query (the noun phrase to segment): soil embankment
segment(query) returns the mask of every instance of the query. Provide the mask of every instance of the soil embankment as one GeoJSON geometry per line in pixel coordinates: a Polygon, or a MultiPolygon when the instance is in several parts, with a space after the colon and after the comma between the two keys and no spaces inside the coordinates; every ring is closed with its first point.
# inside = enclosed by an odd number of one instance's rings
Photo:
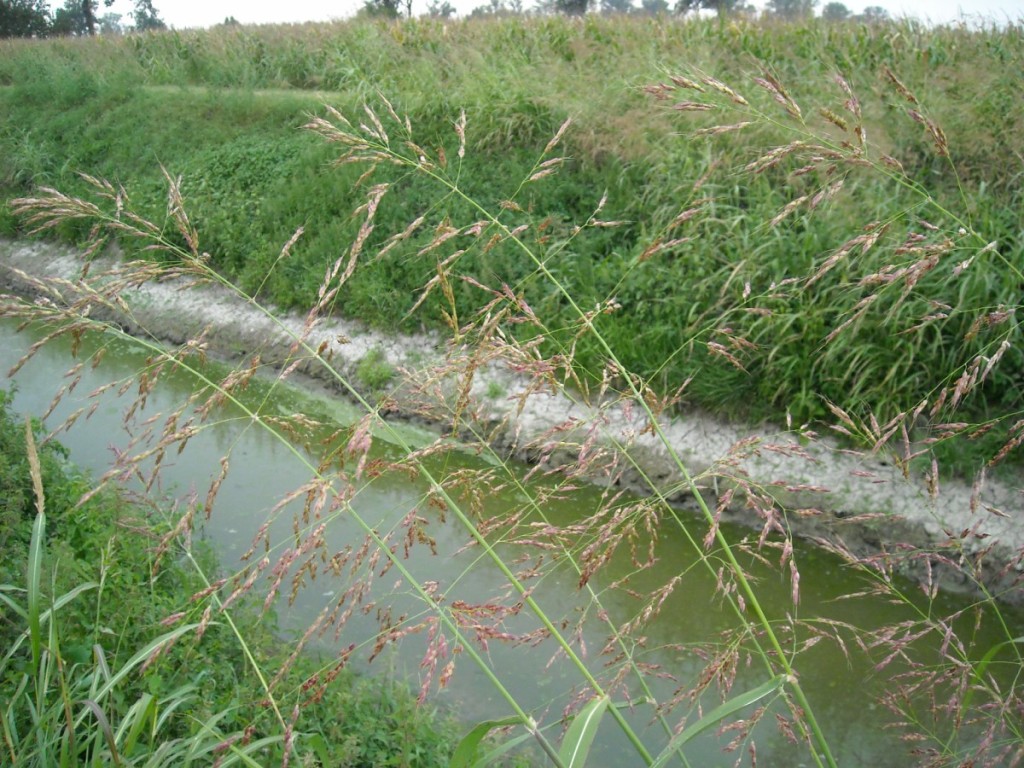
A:
{"type": "MultiPolygon", "coordinates": [[[[714,467],[722,471],[701,481],[711,502],[730,477],[742,479],[778,501],[777,509],[797,535],[838,545],[860,556],[884,553],[898,544],[913,545],[898,569],[920,578],[930,570],[923,557],[907,557],[958,539],[966,556],[985,550],[986,586],[1014,604],[1024,602],[1024,590],[1014,587],[1019,553],[1024,549],[1024,528],[1018,516],[1022,489],[990,480],[983,483],[943,482],[941,489],[929,488],[923,478],[907,477],[881,454],[854,454],[828,439],[806,440],[787,430],[729,423],[696,412],[679,415],[663,426],[665,436],[690,473],[697,477],[714,467]]],[[[684,478],[666,447],[647,431],[640,410],[617,404],[598,411],[557,393],[541,392],[522,397],[529,380],[506,367],[491,363],[476,374],[471,392],[472,408],[488,426],[494,446],[506,454],[534,461],[557,462],[585,450],[606,452],[610,457],[627,445],[630,459],[614,481],[644,494],[653,482],[682,507],[694,507],[684,478]]],[[[257,353],[264,364],[279,365],[290,359],[293,340],[302,331],[303,317],[274,317],[218,286],[188,287],[168,281],[145,284],[124,298],[132,313],[116,320],[132,333],[144,331],[174,345],[203,335],[212,353],[239,360],[257,353]]],[[[358,382],[358,364],[371,353],[412,381],[441,358],[440,339],[427,335],[395,339],[348,321],[334,320],[315,327],[309,345],[330,350],[335,368],[350,381],[358,382]]],[[[68,248],[47,243],[0,241],[0,290],[23,295],[35,292],[31,278],[57,278],[73,281],[83,270],[80,256],[68,248]]],[[[737,493],[722,518],[761,529],[767,518],[737,493]]],[[[399,381],[392,401],[396,416],[416,417],[419,399],[407,382],[399,381]]],[[[935,568],[945,588],[961,590],[974,588],[951,569],[935,568]]],[[[103,257],[91,272],[118,267],[115,259],[103,257]]],[[[305,372],[316,378],[318,367],[305,372]]],[[[594,482],[609,481],[599,473],[594,482]]]]}

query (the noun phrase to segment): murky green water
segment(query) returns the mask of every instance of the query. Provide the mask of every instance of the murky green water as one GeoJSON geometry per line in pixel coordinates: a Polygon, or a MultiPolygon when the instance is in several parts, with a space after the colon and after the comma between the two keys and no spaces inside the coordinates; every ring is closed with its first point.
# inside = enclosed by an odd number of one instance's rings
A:
{"type": "MultiPolygon", "coordinates": [[[[311,477],[301,453],[272,437],[236,409],[224,407],[210,427],[191,440],[186,451],[171,458],[161,477],[163,488],[181,497],[193,491],[201,500],[220,469],[220,457],[228,455],[232,466],[204,532],[216,547],[225,568],[233,569],[278,500],[311,477]]],[[[850,642],[847,656],[833,642],[823,641],[800,653],[796,664],[813,707],[841,765],[895,767],[911,763],[886,710],[875,702],[886,681],[874,671],[874,662],[850,642]]],[[[651,679],[657,697],[670,697],[677,687],[692,685],[704,664],[692,648],[718,642],[735,621],[715,596],[715,578],[702,567],[691,567],[690,546],[677,528],[665,526],[657,545],[658,566],[633,577],[631,588],[643,594],[677,573],[682,579],[634,652],[638,661],[657,666],[664,677],[651,679]]],[[[436,544],[436,556],[425,547],[415,547],[405,564],[420,582],[437,581],[450,600],[487,601],[505,591],[504,577],[475,550],[459,551],[465,540],[450,516],[446,523],[425,504],[426,485],[392,471],[359,486],[352,508],[377,530],[388,531],[412,510],[419,509],[436,544]]],[[[799,618],[843,622],[865,629],[912,618],[910,608],[874,600],[838,598],[863,590],[865,584],[836,559],[816,550],[800,547],[801,597],[799,618]]],[[[100,474],[146,418],[172,410],[192,392],[193,380],[183,373],[165,376],[132,426],[124,426],[123,412],[133,394],[104,396],[97,411],[60,436],[76,463],[100,474]]],[[[560,658],[547,665],[556,650],[551,642],[511,648],[492,640],[486,653],[508,689],[544,724],[556,722],[575,692],[580,677],[560,658]]],[[[549,615],[573,621],[587,614],[581,639],[594,659],[606,639],[593,605],[577,590],[577,573],[558,567],[539,584],[535,595],[549,615]]],[[[17,376],[16,408],[40,414],[49,404],[71,362],[66,345],[52,344],[39,353],[17,376]]],[[[485,676],[463,657],[448,688],[437,698],[469,720],[507,716],[511,711],[485,676]]],[[[96,370],[86,368],[83,380],[47,421],[52,426],[88,402],[88,393],[105,382],[130,379],[145,365],[145,356],[116,340],[96,370]]],[[[260,406],[264,414],[309,411],[350,422],[362,415],[347,403],[256,383],[246,393],[250,407],[260,406]]],[[[345,582],[322,575],[299,592],[294,604],[277,603],[282,628],[300,633],[347,588],[345,582]]],[[[625,547],[591,583],[613,622],[619,625],[634,615],[640,603],[627,593],[606,588],[635,569],[625,547]]],[[[758,765],[793,766],[808,762],[803,751],[788,745],[769,716],[756,731],[758,765]]],[[[418,686],[425,640],[422,632],[376,661],[370,669],[394,671],[418,686]]],[[[592,764],[610,767],[641,764],[610,719],[603,728],[592,764]]],[[[732,766],[741,754],[720,752],[734,734],[718,736],[712,730],[687,747],[692,766],[732,766]]],[[[353,644],[364,646],[377,628],[376,617],[356,612],[339,639],[318,638],[315,650],[326,655],[353,644]]],[[[791,605],[788,580],[752,563],[767,612],[782,618],[791,605]]],[[[553,523],[581,520],[600,505],[599,491],[593,488],[544,507],[553,523]]],[[[393,570],[377,582],[374,598],[414,617],[422,608],[393,570]]],[[[332,517],[326,533],[331,551],[359,546],[365,535],[348,514],[332,517]]],[[[7,370],[35,338],[0,323],[0,369],[7,370]]],[[[656,751],[665,740],[649,706],[639,702],[628,716],[656,751]]],[[[453,451],[431,458],[430,470],[442,475],[482,463],[468,452],[453,451]]],[[[758,685],[766,679],[759,659],[741,660],[734,692],[758,685]]],[[[274,542],[288,542],[296,503],[276,516],[269,535],[274,542]]],[[[487,495],[483,515],[493,519],[517,503],[512,493],[487,495]]],[[[978,631],[978,655],[1000,639],[986,620],[978,631]]],[[[428,431],[402,426],[405,439],[423,445],[434,438],[428,431]]],[[[508,620],[508,631],[530,630],[536,626],[527,615],[508,620]]],[[[378,439],[375,455],[399,457],[396,447],[378,439]]],[[[934,650],[923,649],[919,658],[927,664],[935,660],[934,650]]],[[[506,546],[502,555],[511,560],[525,552],[506,546]]],[[[699,540],[705,531],[696,523],[691,532],[699,540]]],[[[719,703],[708,696],[705,710],[719,703]]],[[[634,687],[628,696],[643,698],[634,687]]],[[[354,665],[368,654],[356,653],[354,665]]]]}

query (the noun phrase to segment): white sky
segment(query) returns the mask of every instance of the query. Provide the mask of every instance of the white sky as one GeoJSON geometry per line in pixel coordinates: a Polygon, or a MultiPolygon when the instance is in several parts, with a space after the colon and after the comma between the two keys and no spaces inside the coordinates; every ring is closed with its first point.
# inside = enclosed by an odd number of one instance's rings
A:
{"type": "MultiPolygon", "coordinates": [[[[204,27],[223,22],[229,15],[246,24],[322,21],[351,17],[363,4],[362,0],[154,0],[154,5],[165,22],[176,28],[204,27]]],[[[1024,0],[840,0],[855,13],[869,5],[880,5],[896,17],[906,15],[937,23],[948,23],[963,18],[970,20],[982,19],[999,22],[1024,20],[1024,0]]],[[[466,15],[477,6],[487,4],[488,0],[449,0],[457,9],[460,15],[466,15]]],[[[131,21],[126,15],[132,8],[131,0],[118,0],[110,11],[125,14],[124,23],[131,21]]],[[[425,13],[429,0],[413,0],[413,14],[425,13]]],[[[524,0],[523,5],[528,8],[535,4],[530,0],[524,0]]],[[[764,6],[763,0],[754,0],[756,5],[764,6]]],[[[830,0],[819,0],[819,8],[830,0]]],[[[60,3],[54,0],[50,4],[56,8],[60,3]]]]}

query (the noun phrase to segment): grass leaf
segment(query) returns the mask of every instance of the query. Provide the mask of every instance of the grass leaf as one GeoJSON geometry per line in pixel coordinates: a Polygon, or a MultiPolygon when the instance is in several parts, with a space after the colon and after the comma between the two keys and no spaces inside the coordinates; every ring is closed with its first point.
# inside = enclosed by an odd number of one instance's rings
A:
{"type": "MultiPolygon", "coordinates": [[[[1014,644],[1024,644],[1024,636],[1020,636],[998,643],[990,648],[974,668],[973,673],[974,681],[978,684],[983,684],[983,676],[986,670],[1000,650],[1014,644]]],[[[971,703],[975,691],[974,687],[969,687],[962,702],[961,711],[967,712],[971,703]]]]}
{"type": "Polygon", "coordinates": [[[559,753],[566,768],[581,768],[585,763],[601,720],[609,704],[608,695],[592,699],[574,719],[565,736],[559,753]]]}
{"type": "Polygon", "coordinates": [[[134,750],[139,737],[147,723],[155,719],[157,703],[152,694],[146,692],[132,705],[119,727],[117,735],[118,741],[122,741],[124,753],[130,756],[134,750]],[[127,736],[123,733],[128,729],[127,736]]]}
{"type": "Polygon", "coordinates": [[[469,768],[477,763],[479,747],[484,738],[494,729],[521,724],[522,720],[514,715],[506,718],[493,720],[487,720],[477,723],[461,740],[451,758],[450,768],[469,768]]]}
{"type": "Polygon", "coordinates": [[[673,739],[649,768],[662,768],[681,747],[708,729],[713,727],[740,710],[782,689],[788,679],[786,675],[778,675],[756,688],[739,695],[727,701],[709,712],[697,722],[685,729],[673,739]]]}
{"type": "Polygon", "coordinates": [[[102,708],[94,701],[87,699],[82,702],[86,709],[92,712],[96,719],[99,726],[100,731],[103,735],[108,745],[114,765],[120,766],[121,762],[113,732],[109,722],[102,708]]]}
{"type": "Polygon", "coordinates": [[[160,636],[149,643],[136,653],[102,686],[96,692],[96,699],[102,699],[126,676],[146,661],[149,657],[166,644],[174,641],[183,635],[199,626],[196,622],[180,626],[160,636]]]}
{"type": "Polygon", "coordinates": [[[45,545],[45,510],[40,467],[32,430],[31,422],[26,420],[25,430],[26,446],[38,511],[33,525],[28,560],[28,620],[33,663],[33,674],[38,673],[41,658],[42,642],[40,615],[41,587],[41,571],[45,545]]]}

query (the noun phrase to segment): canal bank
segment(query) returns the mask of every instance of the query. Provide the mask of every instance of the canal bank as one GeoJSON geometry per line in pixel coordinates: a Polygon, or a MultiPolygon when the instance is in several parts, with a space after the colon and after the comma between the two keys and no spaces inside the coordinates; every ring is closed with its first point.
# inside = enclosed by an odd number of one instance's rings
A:
{"type": "MultiPolygon", "coordinates": [[[[522,372],[542,362],[530,357],[509,358],[495,348],[476,353],[448,345],[438,336],[390,337],[353,322],[334,319],[306,328],[303,316],[271,314],[222,286],[181,279],[144,282],[120,293],[124,310],[111,319],[133,334],[144,334],[176,346],[201,339],[208,353],[230,360],[249,361],[258,356],[262,365],[296,369],[313,385],[344,391],[334,371],[364,397],[376,397],[385,379],[387,392],[381,407],[391,417],[433,422],[439,433],[452,430],[450,415],[457,415],[460,429],[482,434],[501,455],[529,460],[541,469],[564,466],[598,484],[612,484],[647,495],[653,487],[683,509],[696,507],[675,453],[712,503],[719,504],[721,519],[764,531],[783,524],[798,535],[859,556],[886,556],[893,544],[903,545],[895,570],[922,580],[937,579],[951,592],[972,589],[973,585],[934,558],[913,556],[959,539],[964,557],[984,552],[986,587],[1010,603],[1024,603],[1024,595],[1017,586],[1019,553],[1024,549],[1024,527],[1019,520],[1021,488],[991,479],[970,483],[905,472],[885,451],[856,453],[834,441],[799,430],[729,423],[692,410],[677,414],[659,425],[672,451],[649,429],[645,415],[627,399],[575,400],[556,387],[537,386],[539,379],[522,372]],[[304,361],[294,342],[304,335],[306,346],[331,360],[331,368],[304,361]]],[[[53,243],[0,241],[0,287],[4,292],[58,303],[76,301],[85,262],[77,252],[53,243]]],[[[105,254],[90,263],[89,274],[114,279],[124,268],[115,255],[105,254]]]]}

